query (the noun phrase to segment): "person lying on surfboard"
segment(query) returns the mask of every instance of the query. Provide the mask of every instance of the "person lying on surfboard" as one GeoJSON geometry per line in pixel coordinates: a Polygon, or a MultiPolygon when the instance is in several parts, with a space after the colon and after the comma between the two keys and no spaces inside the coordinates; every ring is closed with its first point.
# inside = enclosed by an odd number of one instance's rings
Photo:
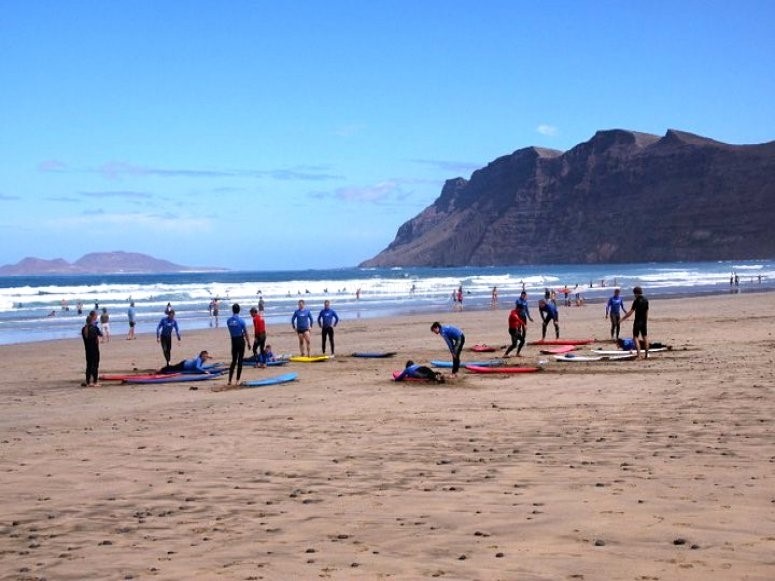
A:
{"type": "Polygon", "coordinates": [[[209,374],[210,372],[202,366],[207,360],[212,358],[206,350],[202,350],[198,355],[193,358],[184,360],[174,365],[168,365],[159,370],[159,373],[166,374],[179,373],[185,371],[195,372],[203,374],[209,374]]]}
{"type": "Polygon", "coordinates": [[[445,381],[444,377],[441,373],[433,371],[432,369],[426,366],[415,364],[412,360],[408,360],[405,365],[405,369],[393,379],[396,381],[404,381],[410,378],[420,380],[438,383],[444,383],[445,381]]]}

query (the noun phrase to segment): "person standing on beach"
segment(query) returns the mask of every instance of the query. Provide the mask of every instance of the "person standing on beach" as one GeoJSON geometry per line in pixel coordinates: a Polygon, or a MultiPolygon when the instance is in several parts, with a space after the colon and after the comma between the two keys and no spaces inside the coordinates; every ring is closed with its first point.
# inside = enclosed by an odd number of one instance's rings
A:
{"type": "Polygon", "coordinates": [[[258,310],[253,306],[250,311],[254,328],[254,341],[252,350],[255,363],[255,367],[265,367],[264,360],[264,355],[266,340],[266,324],[263,311],[258,310]]]}
{"type": "Polygon", "coordinates": [[[649,306],[649,302],[643,294],[641,286],[637,286],[632,290],[635,297],[630,310],[622,317],[621,322],[623,322],[632,315],[634,314],[633,330],[633,338],[636,350],[636,357],[640,358],[641,341],[645,352],[645,358],[648,359],[649,345],[648,340],[647,325],[649,306]]]}
{"type": "Polygon", "coordinates": [[[330,338],[331,352],[331,356],[335,356],[334,333],[334,327],[336,327],[339,321],[339,318],[336,312],[330,308],[330,300],[324,300],[324,308],[318,313],[317,322],[322,331],[322,352],[325,356],[327,338],[330,338]]]}
{"type": "Polygon", "coordinates": [[[231,361],[229,370],[228,385],[232,385],[232,381],[236,367],[236,381],[239,382],[241,377],[245,347],[250,348],[250,343],[247,331],[247,326],[243,319],[239,316],[240,308],[239,304],[235,303],[232,306],[232,316],[228,318],[226,323],[231,339],[231,361]]]}
{"type": "Polygon", "coordinates": [[[516,347],[516,356],[521,358],[521,349],[524,347],[525,341],[524,331],[525,327],[525,323],[521,318],[518,310],[515,308],[510,311],[508,318],[508,331],[511,338],[511,344],[506,350],[503,355],[503,357],[508,357],[511,351],[516,347]]]}
{"type": "Polygon", "coordinates": [[[109,316],[107,308],[103,308],[102,313],[99,317],[100,325],[102,332],[104,342],[110,342],[110,329],[109,316]]]}
{"type": "Polygon", "coordinates": [[[134,301],[131,301],[127,313],[129,327],[128,334],[126,340],[132,340],[136,338],[135,336],[136,314],[134,301]]]}
{"type": "Polygon", "coordinates": [[[166,316],[162,318],[157,326],[156,335],[157,333],[157,343],[160,343],[167,366],[170,365],[172,346],[172,333],[175,332],[179,343],[181,339],[178,325],[175,319],[175,312],[172,308],[166,316]]]}
{"type": "Polygon", "coordinates": [[[533,322],[532,316],[530,316],[527,298],[527,292],[523,289],[519,297],[515,302],[515,307],[519,314],[520,319],[523,321],[522,334],[523,343],[526,339],[527,321],[533,322]]]}
{"type": "Polygon", "coordinates": [[[98,316],[96,311],[92,311],[87,315],[86,320],[81,332],[85,350],[86,367],[85,374],[86,379],[81,385],[84,387],[100,387],[98,380],[98,376],[100,357],[100,351],[99,344],[102,333],[97,324],[97,320],[98,316]]]}
{"type": "Polygon", "coordinates": [[[541,298],[538,303],[539,307],[539,314],[542,320],[542,340],[545,340],[546,331],[550,322],[554,324],[556,339],[559,339],[560,332],[559,325],[559,313],[557,307],[541,298]]]}
{"type": "Polygon", "coordinates": [[[314,323],[313,317],[309,309],[305,307],[305,300],[298,300],[298,307],[293,313],[291,321],[292,327],[297,332],[301,356],[311,356],[310,347],[310,331],[311,327],[314,323]]]}
{"type": "Polygon", "coordinates": [[[610,319],[611,325],[611,340],[618,341],[620,333],[621,313],[626,310],[623,299],[620,295],[620,289],[616,288],[613,295],[609,299],[606,305],[605,318],[610,319]]]}
{"type": "Polygon", "coordinates": [[[457,375],[460,365],[460,357],[465,341],[465,336],[461,329],[450,325],[442,325],[438,322],[434,322],[431,326],[431,332],[441,336],[446,343],[452,356],[452,375],[457,375]]]}
{"type": "Polygon", "coordinates": [[[497,288],[495,285],[492,290],[491,297],[491,303],[490,308],[492,309],[496,309],[498,305],[498,297],[497,288]]]}

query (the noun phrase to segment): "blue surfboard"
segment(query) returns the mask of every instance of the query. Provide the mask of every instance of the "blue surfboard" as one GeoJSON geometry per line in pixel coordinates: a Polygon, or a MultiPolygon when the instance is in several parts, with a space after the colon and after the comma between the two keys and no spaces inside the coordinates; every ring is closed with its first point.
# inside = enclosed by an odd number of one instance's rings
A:
{"type": "Polygon", "coordinates": [[[263,379],[243,381],[241,385],[245,387],[258,387],[275,385],[293,381],[297,379],[298,373],[292,372],[276,376],[268,377],[263,379]]]}

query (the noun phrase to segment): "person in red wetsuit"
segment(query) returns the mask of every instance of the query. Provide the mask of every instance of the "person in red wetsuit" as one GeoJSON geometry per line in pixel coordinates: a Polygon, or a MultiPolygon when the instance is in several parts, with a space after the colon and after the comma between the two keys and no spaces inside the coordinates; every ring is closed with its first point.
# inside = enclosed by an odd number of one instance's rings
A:
{"type": "Polygon", "coordinates": [[[519,358],[522,349],[525,343],[525,335],[524,331],[525,327],[525,321],[521,318],[519,309],[515,308],[510,311],[508,318],[508,331],[511,338],[511,344],[504,353],[503,357],[508,357],[511,351],[516,348],[516,354],[519,358]]]}
{"type": "Polygon", "coordinates": [[[266,342],[266,324],[263,312],[253,307],[250,311],[254,327],[254,342],[252,351],[255,363],[255,367],[265,367],[264,358],[264,354],[266,342]]]}

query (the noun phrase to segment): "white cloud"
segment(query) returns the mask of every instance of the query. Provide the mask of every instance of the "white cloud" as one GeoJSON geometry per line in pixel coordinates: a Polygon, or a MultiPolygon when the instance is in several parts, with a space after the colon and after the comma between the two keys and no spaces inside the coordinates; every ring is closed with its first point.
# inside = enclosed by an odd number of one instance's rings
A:
{"type": "Polygon", "coordinates": [[[540,124],[535,130],[542,135],[547,136],[555,136],[558,132],[558,128],[552,125],[546,124],[540,124]]]}
{"type": "Polygon", "coordinates": [[[137,212],[109,213],[101,210],[87,212],[81,215],[64,217],[57,217],[46,221],[45,227],[51,231],[60,230],[80,230],[88,226],[92,233],[96,230],[132,229],[139,231],[148,230],[156,232],[162,231],[171,232],[210,231],[212,225],[210,219],[205,217],[147,213],[137,212]]]}

